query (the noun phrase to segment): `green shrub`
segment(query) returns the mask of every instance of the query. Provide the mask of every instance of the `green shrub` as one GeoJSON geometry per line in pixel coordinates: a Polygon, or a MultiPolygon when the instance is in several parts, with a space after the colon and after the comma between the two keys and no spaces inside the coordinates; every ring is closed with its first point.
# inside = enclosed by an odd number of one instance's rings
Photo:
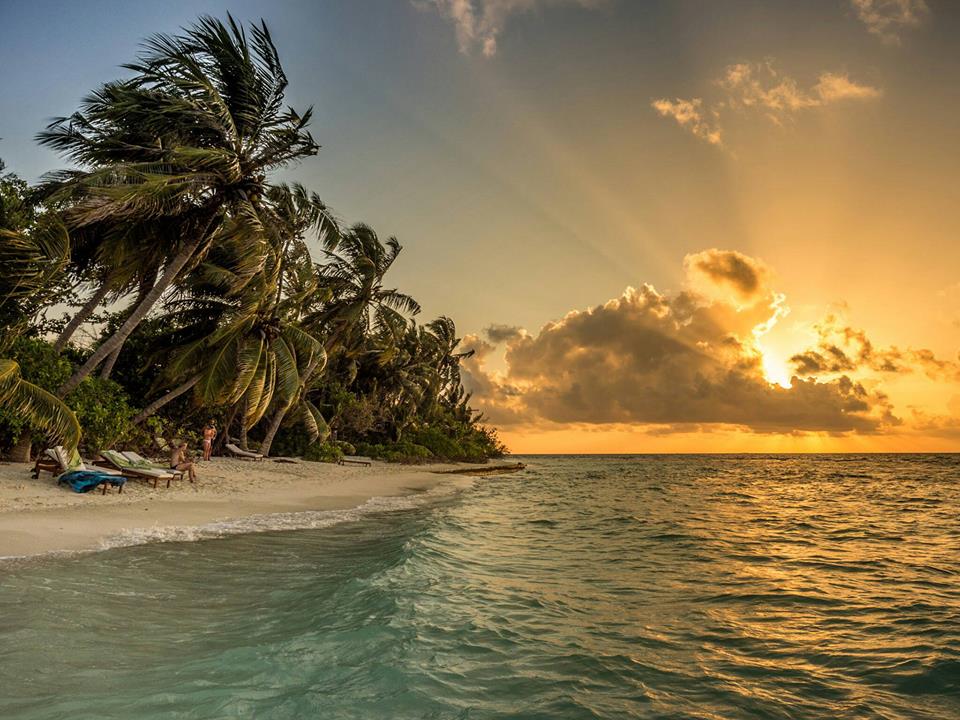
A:
{"type": "Polygon", "coordinates": [[[409,464],[415,464],[425,462],[434,458],[433,454],[427,447],[408,441],[401,441],[396,443],[384,444],[361,443],[357,445],[357,453],[382,461],[409,464]]]}
{"type": "Polygon", "coordinates": [[[270,451],[271,456],[306,457],[311,445],[308,434],[300,423],[282,425],[273,440],[270,451]]]}
{"type": "Polygon", "coordinates": [[[348,442],[344,441],[334,441],[334,444],[342,451],[343,455],[348,456],[352,456],[358,454],[355,446],[348,442]]]}
{"type": "Polygon", "coordinates": [[[431,427],[427,427],[410,433],[409,436],[412,441],[429,449],[433,456],[440,458],[452,458],[459,455],[459,447],[455,439],[445,434],[439,428],[431,427]]]}
{"type": "MultiPolygon", "coordinates": [[[[135,450],[144,456],[161,458],[164,454],[157,445],[155,438],[164,438],[179,437],[181,436],[168,430],[168,424],[158,417],[154,416],[148,418],[139,425],[130,425],[122,436],[123,450],[135,450]]],[[[166,460],[166,456],[161,459],[166,460]]]]}
{"type": "Polygon", "coordinates": [[[429,461],[482,463],[491,458],[502,457],[506,449],[498,440],[495,431],[484,426],[442,417],[436,424],[410,430],[401,441],[389,443],[357,443],[357,450],[360,454],[390,462],[417,463],[429,461]]]}
{"type": "Polygon", "coordinates": [[[96,377],[88,377],[66,398],[66,402],[75,412],[82,428],[81,446],[88,454],[95,454],[110,447],[122,437],[130,429],[130,421],[135,413],[121,387],[113,381],[96,377]]]}
{"type": "Polygon", "coordinates": [[[309,446],[303,456],[304,460],[331,463],[337,463],[344,455],[343,451],[336,445],[329,442],[323,443],[315,443],[309,446]]]}
{"type": "Polygon", "coordinates": [[[374,401],[366,397],[358,397],[339,384],[332,384],[326,388],[326,400],[325,405],[330,409],[334,424],[339,433],[350,438],[361,438],[367,436],[376,425],[380,413],[374,401]]]}
{"type": "MultiPolygon", "coordinates": [[[[8,356],[19,363],[22,377],[46,390],[53,392],[70,377],[72,369],[70,362],[60,356],[49,343],[37,338],[22,337],[15,340],[11,345],[8,356]]],[[[15,413],[8,409],[0,408],[0,446],[5,452],[15,443],[24,432],[34,432],[20,413],[15,413]]],[[[42,433],[34,433],[36,440],[40,440],[42,433]]]]}

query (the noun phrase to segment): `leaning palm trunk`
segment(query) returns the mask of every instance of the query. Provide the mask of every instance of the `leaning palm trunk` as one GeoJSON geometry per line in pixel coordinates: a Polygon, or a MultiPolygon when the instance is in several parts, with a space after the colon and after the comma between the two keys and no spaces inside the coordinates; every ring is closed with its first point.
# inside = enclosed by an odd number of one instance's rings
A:
{"type": "MultiPolygon", "coordinates": [[[[141,281],[137,296],[130,308],[133,309],[140,305],[150,291],[155,281],[155,272],[152,278],[148,276],[141,281]]],[[[100,377],[104,379],[108,379],[125,343],[125,339],[110,355],[105,362],[101,369],[100,377]]]]}
{"type": "Polygon", "coordinates": [[[122,350],[123,345],[122,344],[114,350],[101,367],[100,377],[103,379],[108,379],[117,360],[122,350]]]}
{"type": "Polygon", "coordinates": [[[310,379],[320,362],[322,356],[318,355],[310,361],[302,376],[297,392],[278,408],[271,420],[259,450],[262,455],[268,456],[274,438],[288,412],[301,399],[310,379]]]}
{"type": "Polygon", "coordinates": [[[214,453],[218,455],[222,454],[226,443],[231,442],[230,435],[229,435],[231,427],[238,412],[238,404],[234,404],[230,409],[226,420],[224,424],[223,432],[217,434],[214,444],[214,453]]]}
{"type": "Polygon", "coordinates": [[[165,395],[151,403],[132,419],[133,426],[139,424],[170,402],[182,395],[196,385],[199,382],[201,375],[196,375],[172,390],[165,395]]]}
{"type": "Polygon", "coordinates": [[[269,456],[270,449],[274,438],[280,427],[284,418],[294,403],[294,399],[291,398],[280,406],[274,414],[271,420],[261,444],[259,452],[265,456],[269,456]]]}
{"type": "Polygon", "coordinates": [[[200,246],[206,234],[206,231],[194,240],[187,243],[166,267],[160,278],[117,331],[112,336],[102,343],[86,362],[70,379],[59,388],[58,395],[63,398],[74,389],[88,376],[110,355],[121,347],[127,338],[153,307],[162,295],[172,284],[200,246]]]}
{"type": "Polygon", "coordinates": [[[63,350],[74,334],[87,320],[106,297],[110,291],[109,283],[104,282],[88,300],[77,312],[65,327],[54,343],[54,349],[59,352],[63,350]]]}
{"type": "Polygon", "coordinates": [[[240,427],[240,435],[239,440],[241,449],[248,450],[248,434],[247,419],[249,405],[249,401],[247,397],[244,397],[242,404],[242,410],[239,417],[240,427]]]}

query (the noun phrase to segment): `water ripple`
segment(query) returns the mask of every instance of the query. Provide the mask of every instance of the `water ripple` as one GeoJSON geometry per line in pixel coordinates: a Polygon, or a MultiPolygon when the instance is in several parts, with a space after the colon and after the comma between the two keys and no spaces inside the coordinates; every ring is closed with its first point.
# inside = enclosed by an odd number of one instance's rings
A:
{"type": "MultiPolygon", "coordinates": [[[[166,535],[163,542],[72,559],[55,558],[6,567],[0,581],[0,716],[22,718],[302,718],[698,718],[960,718],[960,482],[960,460],[955,456],[742,456],[529,458],[526,474],[485,479],[467,493],[435,504],[378,506],[347,516],[263,518],[249,528],[215,527],[166,535]],[[208,539],[253,529],[257,534],[208,539]],[[280,528],[308,527],[300,532],[271,532],[280,528]]],[[[156,538],[119,538],[120,545],[156,538]]]]}

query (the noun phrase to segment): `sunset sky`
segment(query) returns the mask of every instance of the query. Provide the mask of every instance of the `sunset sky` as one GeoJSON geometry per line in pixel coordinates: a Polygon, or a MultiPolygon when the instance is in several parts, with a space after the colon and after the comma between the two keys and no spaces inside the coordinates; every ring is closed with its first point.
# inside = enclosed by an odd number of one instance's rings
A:
{"type": "Polygon", "coordinates": [[[361,2],[16,2],[0,0],[1,154],[9,169],[32,181],[63,163],[31,139],[53,116],[70,114],[87,91],[122,74],[142,38],[189,24],[201,13],[267,20],[285,62],[293,107],[315,106],[314,135],[323,147],[318,156],[284,174],[313,188],[347,221],[364,221],[405,244],[391,281],[421,300],[424,320],[446,312],[477,354],[468,361],[464,379],[513,452],[886,451],[960,450],[960,49],[960,4],[944,0],[365,0],[361,2]]]}

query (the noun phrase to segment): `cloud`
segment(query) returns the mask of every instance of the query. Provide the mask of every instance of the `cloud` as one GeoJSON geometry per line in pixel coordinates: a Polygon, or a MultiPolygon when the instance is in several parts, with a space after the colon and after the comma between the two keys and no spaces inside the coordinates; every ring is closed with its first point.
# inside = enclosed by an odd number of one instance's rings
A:
{"type": "Polygon", "coordinates": [[[923,372],[931,379],[960,379],[960,364],[953,361],[940,359],[929,349],[899,348],[895,346],[887,348],[877,348],[862,329],[850,327],[838,314],[831,314],[814,326],[818,336],[817,346],[793,355],[790,360],[797,375],[806,377],[867,371],[884,374],[909,374],[919,370],[923,372]]]}
{"type": "Polygon", "coordinates": [[[916,408],[912,409],[912,419],[910,425],[910,429],[919,434],[951,439],[960,439],[960,396],[953,396],[948,404],[951,414],[947,415],[943,414],[929,413],[916,408]]]}
{"type": "Polygon", "coordinates": [[[710,250],[687,257],[687,272],[699,273],[754,301],[744,306],[689,290],[672,295],[662,294],[649,285],[627,289],[622,296],[587,310],[570,312],[561,320],[547,324],[535,335],[517,332],[505,341],[506,372],[501,375],[486,374],[480,353],[468,372],[475,402],[489,415],[517,424],[643,425],[656,432],[686,432],[695,427],[725,425],[766,433],[826,432],[831,433],[873,433],[897,421],[885,396],[846,376],[828,379],[795,377],[789,389],[769,382],[764,375],[762,352],[756,342],[756,328],[766,326],[781,313],[782,297],[766,288],[767,271],[760,261],[731,251],[710,250]]]}
{"type": "Polygon", "coordinates": [[[696,98],[685,100],[678,98],[674,100],[664,99],[655,100],[652,104],[653,108],[663,117],[671,117],[682,127],[687,129],[696,136],[714,145],[722,145],[721,133],[718,123],[718,116],[715,110],[710,111],[711,118],[705,118],[701,98],[696,98]]]}
{"type": "Polygon", "coordinates": [[[861,101],[875,99],[882,95],[881,89],[855,82],[846,74],[822,72],[814,85],[805,89],[793,78],[779,72],[771,60],[758,63],[738,63],[727,66],[715,84],[720,90],[718,97],[709,103],[700,98],[671,100],[663,98],[652,101],[652,106],[662,117],[671,117],[694,135],[715,145],[720,145],[723,134],[722,121],[734,113],[743,116],[760,115],[776,125],[783,125],[798,112],[822,107],[844,101],[861,101]]]}
{"type": "Polygon", "coordinates": [[[796,80],[779,72],[770,60],[759,63],[742,63],[728,66],[718,83],[727,93],[725,106],[742,110],[759,110],[775,123],[780,124],[786,116],[801,110],[820,107],[843,100],[865,100],[880,97],[881,91],[876,88],[854,82],[847,75],[827,72],[821,73],[816,84],[809,89],[803,89],[796,80]]]}
{"type": "Polygon", "coordinates": [[[764,264],[758,260],[735,251],[726,251],[713,248],[699,253],[687,255],[684,259],[684,265],[688,278],[707,295],[717,297],[709,288],[731,292],[739,301],[752,303],[764,296],[768,291],[767,285],[770,273],[764,264]]]}
{"type": "Polygon", "coordinates": [[[520,391],[498,376],[487,372],[484,366],[486,361],[496,349],[496,345],[486,341],[474,334],[469,334],[462,339],[461,346],[464,351],[473,351],[473,355],[462,359],[460,364],[461,378],[464,388],[480,401],[471,404],[478,405],[486,420],[496,425],[515,425],[523,422],[522,410],[517,401],[520,391]]]}
{"type": "Polygon", "coordinates": [[[858,84],[850,80],[847,75],[828,73],[822,73],[814,89],[814,93],[819,99],[821,104],[826,104],[842,100],[852,99],[857,100],[880,98],[882,92],[878,89],[870,86],[858,84]]]}
{"type": "Polygon", "coordinates": [[[930,12],[925,0],[851,0],[851,5],[869,32],[888,44],[898,45],[901,43],[900,32],[905,29],[915,28],[921,25],[930,12]]]}
{"type": "Polygon", "coordinates": [[[469,54],[478,49],[488,58],[496,54],[498,47],[498,39],[505,27],[510,16],[520,13],[530,12],[544,7],[562,5],[577,5],[583,7],[595,7],[601,4],[603,0],[412,0],[414,6],[422,10],[434,9],[453,23],[461,52],[469,54]]]}
{"type": "Polygon", "coordinates": [[[517,339],[525,335],[526,331],[518,326],[505,325],[501,324],[492,324],[486,328],[484,332],[488,339],[494,344],[500,344],[517,339]]]}

